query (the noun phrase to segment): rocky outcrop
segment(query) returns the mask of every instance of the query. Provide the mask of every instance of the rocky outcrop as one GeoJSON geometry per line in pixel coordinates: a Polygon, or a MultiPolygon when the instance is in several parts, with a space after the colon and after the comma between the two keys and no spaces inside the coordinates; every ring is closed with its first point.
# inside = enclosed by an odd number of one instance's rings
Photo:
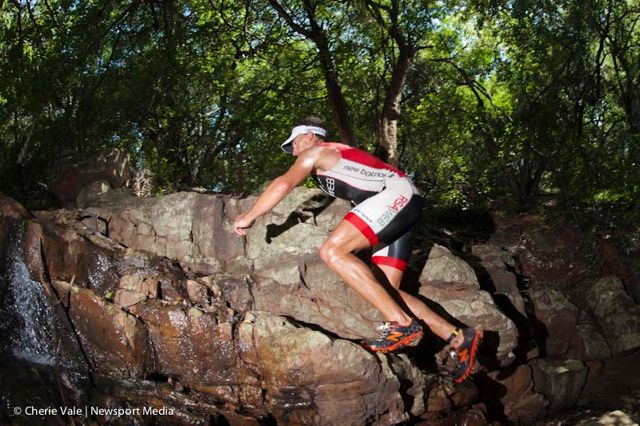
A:
{"type": "MultiPolygon", "coordinates": [[[[84,235],[46,222],[28,219],[23,223],[21,243],[24,247],[24,259],[32,276],[37,278],[51,305],[62,307],[75,336],[70,342],[80,348],[85,362],[92,375],[114,379],[143,380],[148,377],[166,377],[214,406],[213,412],[231,418],[242,413],[256,419],[273,418],[289,424],[395,424],[425,412],[425,384],[430,374],[419,371],[406,357],[373,355],[354,343],[300,325],[266,311],[275,310],[260,301],[260,286],[275,282],[247,274],[245,284],[251,283],[249,301],[241,311],[243,297],[234,299],[233,291],[223,294],[235,284],[222,274],[188,278],[170,259],[123,247],[120,243],[85,230],[84,235]]],[[[442,397],[446,399],[451,392],[442,390],[442,397]]],[[[330,285],[319,281],[319,287],[330,285]]],[[[336,297],[327,292],[325,298],[336,297]]]]}
{"type": "Polygon", "coordinates": [[[133,176],[133,170],[128,153],[120,149],[101,153],[90,159],[79,160],[70,158],[62,161],[56,166],[59,172],[50,179],[49,185],[51,190],[55,195],[58,201],[63,207],[70,208],[76,207],[76,200],[79,196],[80,204],[86,204],[90,195],[96,193],[95,185],[119,188],[124,187],[133,176]]]}
{"type": "MultiPolygon", "coordinates": [[[[258,220],[245,239],[232,232],[232,219],[255,200],[184,192],[159,198],[136,198],[126,190],[102,190],[102,186],[83,192],[81,209],[34,212],[35,218],[11,199],[0,199],[0,240],[4,246],[17,246],[26,270],[53,308],[52,315],[68,346],[61,355],[74,354],[97,382],[107,379],[118,382],[101,389],[100,403],[117,406],[150,399],[178,410],[177,419],[223,418],[232,423],[274,421],[284,424],[393,424],[424,421],[432,425],[443,419],[481,423],[498,412],[512,422],[529,422],[572,405],[589,379],[590,365],[579,360],[598,359],[637,346],[637,306],[625,293],[621,281],[609,278],[581,281],[575,265],[565,270],[554,262],[545,273],[542,259],[565,249],[548,247],[549,239],[531,237],[531,254],[499,233],[494,241],[470,245],[467,253],[455,252],[441,245],[419,247],[429,257],[418,273],[415,294],[450,320],[487,331],[478,382],[452,387],[441,342],[408,350],[402,355],[373,355],[358,345],[357,340],[372,336],[383,317],[322,264],[317,249],[349,208],[346,203],[328,200],[317,191],[298,188],[270,214],[258,220]],[[573,290],[575,281],[585,284],[584,300],[573,290]],[[612,319],[612,306],[623,307],[624,314],[612,319]],[[611,337],[614,326],[623,331],[611,337]]],[[[7,271],[11,260],[4,255],[2,268],[7,271]]]]}

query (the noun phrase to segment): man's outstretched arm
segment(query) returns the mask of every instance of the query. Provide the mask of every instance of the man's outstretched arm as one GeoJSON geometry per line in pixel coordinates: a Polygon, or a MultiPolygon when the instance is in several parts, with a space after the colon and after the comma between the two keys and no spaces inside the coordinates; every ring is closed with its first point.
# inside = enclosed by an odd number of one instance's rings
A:
{"type": "Polygon", "coordinates": [[[299,156],[296,161],[286,173],[273,180],[258,198],[256,202],[249,211],[237,217],[234,222],[234,226],[235,232],[239,235],[246,235],[245,229],[251,227],[256,219],[270,211],[280,202],[285,198],[288,193],[305,179],[310,173],[315,163],[315,152],[310,152],[299,156]]]}

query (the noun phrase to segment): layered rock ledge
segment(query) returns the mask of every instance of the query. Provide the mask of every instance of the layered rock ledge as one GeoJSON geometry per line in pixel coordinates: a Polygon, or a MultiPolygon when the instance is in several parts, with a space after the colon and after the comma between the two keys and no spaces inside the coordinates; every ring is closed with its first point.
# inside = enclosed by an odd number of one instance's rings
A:
{"type": "MultiPolygon", "coordinates": [[[[569,257],[551,262],[551,253],[563,250],[561,241],[541,243],[553,233],[534,224],[514,238],[511,224],[505,222],[492,239],[472,244],[460,253],[442,242],[416,248],[425,255],[405,284],[434,309],[458,323],[487,330],[476,380],[454,387],[448,372],[451,366],[442,343],[428,335],[419,347],[389,355],[371,354],[357,344],[360,339],[372,336],[383,317],[322,264],[316,250],[350,207],[344,202],[327,200],[319,191],[298,188],[272,212],[258,221],[245,239],[232,233],[232,220],[255,200],[187,192],[156,198],[137,198],[124,189],[82,195],[82,209],[28,212],[13,200],[0,195],[0,287],[7,301],[0,311],[0,331],[9,337],[0,348],[9,356],[56,368],[49,393],[56,403],[92,404],[108,407],[170,407],[172,414],[161,421],[185,424],[227,422],[231,424],[350,424],[449,423],[484,424],[489,421],[533,422],[574,405],[586,388],[604,373],[602,360],[640,348],[639,308],[622,276],[579,274],[583,261],[569,257]]],[[[20,403],[21,393],[2,387],[4,407],[20,403]]],[[[143,415],[134,421],[145,423],[157,421],[143,415]]],[[[92,420],[105,424],[114,419],[98,417],[92,420]]]]}

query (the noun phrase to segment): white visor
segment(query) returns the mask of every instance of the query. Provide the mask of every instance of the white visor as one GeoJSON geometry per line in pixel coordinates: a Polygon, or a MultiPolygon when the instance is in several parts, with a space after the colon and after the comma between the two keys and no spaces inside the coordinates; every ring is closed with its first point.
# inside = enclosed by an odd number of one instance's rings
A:
{"type": "Polygon", "coordinates": [[[326,130],[322,128],[314,126],[301,125],[293,128],[291,134],[287,140],[281,144],[281,148],[287,153],[292,154],[293,152],[292,142],[294,138],[302,134],[307,134],[305,133],[311,132],[322,137],[326,137],[326,130]]]}

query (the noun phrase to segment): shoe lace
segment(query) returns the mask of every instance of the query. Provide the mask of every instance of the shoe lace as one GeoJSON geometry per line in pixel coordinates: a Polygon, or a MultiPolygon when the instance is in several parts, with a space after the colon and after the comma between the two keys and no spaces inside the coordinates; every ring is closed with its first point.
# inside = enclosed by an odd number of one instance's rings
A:
{"type": "Polygon", "coordinates": [[[450,358],[453,360],[454,364],[456,367],[460,367],[461,364],[459,359],[457,351],[455,349],[451,349],[449,353],[450,358]]]}
{"type": "Polygon", "coordinates": [[[391,331],[391,323],[389,322],[385,322],[380,325],[376,328],[382,333],[382,337],[386,337],[391,331]]]}

